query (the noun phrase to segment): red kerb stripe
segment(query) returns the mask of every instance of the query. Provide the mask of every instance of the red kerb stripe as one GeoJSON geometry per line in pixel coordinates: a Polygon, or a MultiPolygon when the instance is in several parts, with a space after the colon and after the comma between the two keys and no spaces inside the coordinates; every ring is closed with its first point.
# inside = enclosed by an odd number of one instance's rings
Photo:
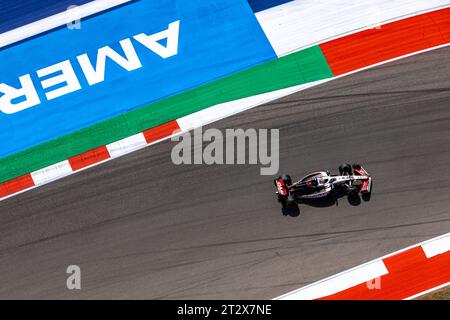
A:
{"type": "Polygon", "coordinates": [[[324,43],[320,46],[332,71],[335,76],[375,64],[384,61],[433,47],[445,44],[450,42],[450,8],[447,8],[401,20],[383,25],[378,29],[376,28],[363,31],[324,43]]]}
{"type": "Polygon", "coordinates": [[[180,130],[180,128],[176,120],[172,121],[147,130],[143,131],[143,133],[148,144],[149,143],[150,143],[161,139],[167,137],[180,130]]]}
{"type": "Polygon", "coordinates": [[[111,157],[105,145],[97,148],[90,150],[79,155],[69,158],[68,160],[73,170],[75,171],[88,166],[107,159],[111,157]]]}
{"type": "Polygon", "coordinates": [[[31,176],[31,174],[28,174],[21,176],[8,181],[4,182],[0,184],[0,198],[2,198],[11,195],[15,193],[26,189],[34,186],[34,182],[31,176]]]}

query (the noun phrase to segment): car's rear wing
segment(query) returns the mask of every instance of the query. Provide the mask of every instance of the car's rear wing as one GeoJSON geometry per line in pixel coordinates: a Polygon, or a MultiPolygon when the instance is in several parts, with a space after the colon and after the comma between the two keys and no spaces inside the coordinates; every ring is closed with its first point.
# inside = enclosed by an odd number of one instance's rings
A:
{"type": "Polygon", "coordinates": [[[288,189],[288,187],[283,179],[275,179],[274,182],[277,189],[278,194],[282,196],[287,196],[289,192],[288,189]]]}
{"type": "Polygon", "coordinates": [[[368,172],[361,166],[359,165],[353,165],[353,169],[355,173],[366,178],[363,182],[361,186],[360,191],[362,193],[369,193],[371,192],[372,184],[372,179],[368,172]]]}

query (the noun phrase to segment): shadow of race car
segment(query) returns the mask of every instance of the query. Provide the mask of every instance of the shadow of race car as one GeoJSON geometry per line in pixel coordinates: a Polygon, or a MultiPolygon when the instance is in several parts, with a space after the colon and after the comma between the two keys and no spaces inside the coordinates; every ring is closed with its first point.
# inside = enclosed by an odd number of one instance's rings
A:
{"type": "Polygon", "coordinates": [[[283,213],[286,215],[293,212],[299,213],[298,203],[313,203],[327,199],[332,201],[337,204],[337,199],[343,196],[347,196],[350,204],[355,205],[360,204],[360,193],[363,201],[369,201],[371,196],[372,184],[372,178],[364,168],[358,164],[348,165],[350,164],[344,164],[339,167],[339,175],[333,175],[328,171],[322,171],[310,173],[298,181],[293,183],[289,175],[282,175],[274,180],[277,198],[281,204],[283,213]]]}

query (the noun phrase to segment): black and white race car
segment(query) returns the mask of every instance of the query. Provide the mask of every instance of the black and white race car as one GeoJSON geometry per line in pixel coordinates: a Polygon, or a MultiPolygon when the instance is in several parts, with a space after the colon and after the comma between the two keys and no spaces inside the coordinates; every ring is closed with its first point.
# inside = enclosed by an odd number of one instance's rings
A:
{"type": "Polygon", "coordinates": [[[347,195],[350,202],[361,194],[362,199],[366,201],[370,200],[372,185],[372,178],[364,168],[358,164],[348,165],[350,164],[344,164],[339,167],[339,175],[333,175],[328,171],[310,173],[298,181],[293,183],[289,175],[282,175],[275,179],[274,183],[276,187],[276,193],[278,201],[282,204],[283,209],[294,209],[298,210],[298,203],[304,203],[316,201],[329,197],[337,200],[337,198],[343,195],[347,195]]]}

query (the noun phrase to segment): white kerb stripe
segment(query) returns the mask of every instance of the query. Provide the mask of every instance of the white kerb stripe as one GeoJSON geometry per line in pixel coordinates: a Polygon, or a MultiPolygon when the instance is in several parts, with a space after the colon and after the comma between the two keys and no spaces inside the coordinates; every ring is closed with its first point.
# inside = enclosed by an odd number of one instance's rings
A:
{"type": "Polygon", "coordinates": [[[106,146],[112,159],[131,152],[136,150],[142,148],[147,145],[145,137],[143,133],[139,133],[112,143],[106,146]]]}
{"type": "Polygon", "coordinates": [[[426,243],[422,245],[422,248],[427,258],[431,258],[432,257],[446,252],[450,250],[450,233],[442,237],[431,242],[426,243]]]}
{"type": "Polygon", "coordinates": [[[36,186],[48,183],[49,182],[71,174],[73,171],[70,165],[68,160],[65,160],[58,163],[49,166],[31,173],[32,178],[36,186]]]}

